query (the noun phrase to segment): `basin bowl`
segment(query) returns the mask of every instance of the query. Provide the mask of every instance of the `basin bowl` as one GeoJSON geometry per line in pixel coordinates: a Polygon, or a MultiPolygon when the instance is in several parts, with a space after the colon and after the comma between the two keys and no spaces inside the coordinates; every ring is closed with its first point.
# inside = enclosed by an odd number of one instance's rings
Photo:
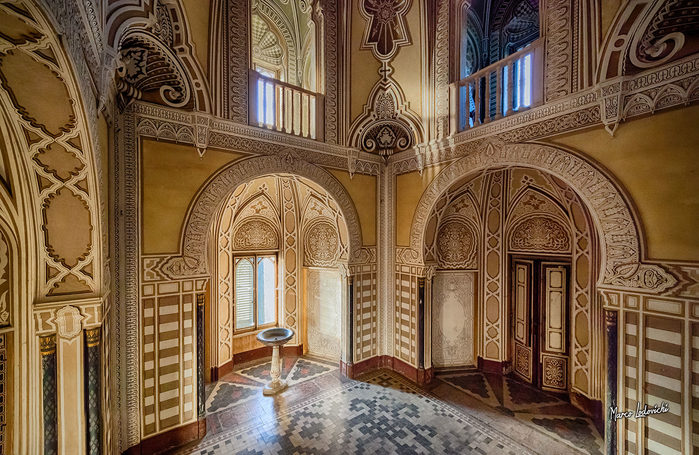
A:
{"type": "Polygon", "coordinates": [[[257,340],[266,346],[280,346],[288,342],[294,335],[294,331],[290,329],[281,327],[273,327],[262,331],[257,334],[257,340]]]}

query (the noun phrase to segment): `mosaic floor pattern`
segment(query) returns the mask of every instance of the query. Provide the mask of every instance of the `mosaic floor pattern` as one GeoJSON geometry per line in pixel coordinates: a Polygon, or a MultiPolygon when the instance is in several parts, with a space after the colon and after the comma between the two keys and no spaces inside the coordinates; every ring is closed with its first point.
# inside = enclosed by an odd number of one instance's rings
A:
{"type": "MultiPolygon", "coordinates": [[[[384,454],[464,454],[468,453],[489,454],[534,454],[530,450],[476,418],[436,399],[393,373],[380,371],[356,381],[340,381],[333,387],[317,394],[310,400],[263,415],[247,425],[235,426],[230,430],[207,436],[195,446],[183,450],[178,453],[207,455],[230,454],[308,453],[319,454],[329,453],[384,454]]],[[[240,371],[241,375],[248,377],[262,369],[240,371]]],[[[214,394],[211,405],[217,402],[214,394]]],[[[287,375],[293,377],[293,368],[287,375]]],[[[283,393],[278,399],[284,400],[283,393]]]]}
{"type": "Polygon", "coordinates": [[[602,440],[589,419],[568,403],[553,395],[542,392],[516,380],[481,373],[475,370],[442,373],[428,386],[422,389],[395,373],[384,370],[368,373],[355,380],[342,377],[336,364],[309,357],[285,357],[282,366],[282,375],[291,385],[285,392],[273,397],[262,396],[262,387],[268,381],[270,361],[244,365],[221,378],[217,383],[207,385],[207,434],[203,439],[175,452],[179,454],[215,455],[222,454],[365,454],[400,454],[439,453],[580,455],[601,453],[602,440]]]}
{"type": "Polygon", "coordinates": [[[569,403],[552,394],[547,393],[530,386],[514,378],[482,373],[477,371],[439,374],[438,379],[494,408],[505,414],[510,415],[528,425],[552,436],[575,448],[580,448],[590,455],[603,455],[603,439],[590,418],[569,403]]]}
{"type": "MultiPolygon", "coordinates": [[[[271,361],[266,361],[228,374],[216,383],[209,386],[206,406],[207,414],[215,413],[246,402],[259,396],[261,388],[270,380],[271,361]]],[[[337,366],[318,360],[313,360],[309,358],[288,357],[284,358],[281,377],[291,386],[311,380],[321,375],[337,370],[337,366]]]]}

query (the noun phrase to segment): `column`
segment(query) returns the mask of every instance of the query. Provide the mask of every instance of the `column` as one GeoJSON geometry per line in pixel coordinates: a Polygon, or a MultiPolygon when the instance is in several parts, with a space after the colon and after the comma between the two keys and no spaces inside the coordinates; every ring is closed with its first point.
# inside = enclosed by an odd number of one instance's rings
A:
{"type": "Polygon", "coordinates": [[[82,455],[86,453],[86,435],[83,373],[83,350],[81,333],[83,317],[75,306],[65,306],[56,312],[57,342],[56,350],[57,354],[58,400],[59,417],[58,422],[58,445],[60,454],[82,455]]]}
{"type": "Polygon", "coordinates": [[[90,455],[100,455],[103,453],[102,448],[102,420],[101,399],[102,395],[101,380],[101,327],[97,327],[85,330],[85,390],[87,414],[87,453],[90,455]]]}
{"type": "Polygon", "coordinates": [[[56,352],[56,336],[53,335],[39,337],[42,371],[42,391],[43,413],[43,425],[44,455],[54,455],[58,453],[57,403],[56,352]]]}
{"type": "Polygon", "coordinates": [[[198,414],[198,419],[203,419],[206,413],[205,398],[204,362],[204,321],[205,299],[205,293],[200,293],[196,295],[196,330],[197,350],[196,354],[197,358],[197,392],[198,414]]]}

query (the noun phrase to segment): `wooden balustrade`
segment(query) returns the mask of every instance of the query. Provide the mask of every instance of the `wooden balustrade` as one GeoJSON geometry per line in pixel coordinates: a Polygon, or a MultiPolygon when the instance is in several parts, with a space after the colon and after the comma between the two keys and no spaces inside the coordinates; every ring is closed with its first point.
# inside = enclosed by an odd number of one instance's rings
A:
{"type": "Polygon", "coordinates": [[[265,76],[253,70],[250,70],[249,85],[249,124],[302,137],[324,141],[325,101],[323,95],[265,76]]]}
{"type": "Polygon", "coordinates": [[[541,104],[543,100],[543,39],[539,39],[530,45],[513,54],[454,83],[450,87],[451,119],[451,132],[460,131],[486,123],[541,104]]]}

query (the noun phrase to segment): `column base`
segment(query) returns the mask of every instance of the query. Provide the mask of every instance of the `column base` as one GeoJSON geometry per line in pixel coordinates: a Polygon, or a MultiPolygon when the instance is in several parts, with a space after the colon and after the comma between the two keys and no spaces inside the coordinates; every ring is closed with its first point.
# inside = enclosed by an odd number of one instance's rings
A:
{"type": "Polygon", "coordinates": [[[263,390],[263,395],[268,396],[277,394],[283,391],[288,388],[288,384],[286,382],[280,381],[276,384],[271,384],[271,383],[265,386],[263,390]]]}

